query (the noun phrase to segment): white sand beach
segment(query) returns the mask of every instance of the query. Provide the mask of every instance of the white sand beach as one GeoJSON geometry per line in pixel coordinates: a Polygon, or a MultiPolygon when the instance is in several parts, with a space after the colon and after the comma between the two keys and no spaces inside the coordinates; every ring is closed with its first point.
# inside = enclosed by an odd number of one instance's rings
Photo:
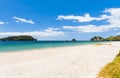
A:
{"type": "Polygon", "coordinates": [[[94,44],[79,46],[60,47],[58,48],[40,49],[32,50],[28,50],[20,52],[12,52],[0,53],[0,78],[96,78],[96,77],[98,73],[107,63],[112,61],[113,59],[118,53],[120,49],[120,42],[112,42],[108,43],[104,43],[101,45],[92,45],[94,44]]]}

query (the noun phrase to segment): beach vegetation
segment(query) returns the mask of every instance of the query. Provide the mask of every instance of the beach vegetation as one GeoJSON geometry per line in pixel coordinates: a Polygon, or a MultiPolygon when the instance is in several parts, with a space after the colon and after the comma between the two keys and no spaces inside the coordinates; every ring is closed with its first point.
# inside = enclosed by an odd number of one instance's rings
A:
{"type": "Polygon", "coordinates": [[[116,36],[111,36],[105,39],[107,41],[120,41],[120,35],[116,36]]]}
{"type": "Polygon", "coordinates": [[[109,63],[99,72],[98,77],[99,78],[120,78],[120,50],[119,53],[114,60],[110,63],[109,63]]]}

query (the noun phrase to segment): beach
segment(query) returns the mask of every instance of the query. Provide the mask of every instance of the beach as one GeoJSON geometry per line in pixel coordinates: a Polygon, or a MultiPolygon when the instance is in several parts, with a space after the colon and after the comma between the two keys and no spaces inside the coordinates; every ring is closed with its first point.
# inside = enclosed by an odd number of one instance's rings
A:
{"type": "Polygon", "coordinates": [[[0,78],[96,78],[99,71],[108,63],[112,61],[119,52],[120,48],[120,42],[107,42],[105,43],[97,44],[83,45],[71,46],[51,48],[42,49],[28,50],[12,52],[8,52],[0,53],[0,78]]]}

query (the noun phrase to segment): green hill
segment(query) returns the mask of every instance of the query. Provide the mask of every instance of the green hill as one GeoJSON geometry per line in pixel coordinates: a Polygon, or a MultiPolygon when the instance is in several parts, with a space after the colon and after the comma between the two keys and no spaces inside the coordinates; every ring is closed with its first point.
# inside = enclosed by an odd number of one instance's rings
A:
{"type": "Polygon", "coordinates": [[[120,35],[116,36],[111,36],[105,39],[105,41],[120,41],[120,35]]]}
{"type": "Polygon", "coordinates": [[[94,36],[92,39],[91,37],[91,41],[120,41],[120,35],[116,36],[111,36],[107,38],[99,37],[101,36],[94,36]]]}
{"type": "Polygon", "coordinates": [[[11,36],[3,38],[0,38],[0,41],[36,41],[38,40],[32,37],[33,36],[22,35],[20,36],[11,36]]]}

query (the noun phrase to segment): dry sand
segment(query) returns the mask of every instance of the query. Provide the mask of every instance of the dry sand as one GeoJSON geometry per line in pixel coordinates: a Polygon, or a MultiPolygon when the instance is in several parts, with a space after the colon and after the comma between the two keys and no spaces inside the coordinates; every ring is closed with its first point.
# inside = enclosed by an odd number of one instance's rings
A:
{"type": "Polygon", "coordinates": [[[62,47],[56,48],[32,50],[28,50],[20,52],[14,52],[4,53],[0,53],[0,78],[96,78],[97,74],[100,70],[105,65],[109,62],[112,61],[119,51],[120,47],[120,42],[112,42],[110,43],[104,43],[104,45],[86,45],[80,46],[62,47]],[[108,44],[113,44],[111,45],[108,44]]]}

